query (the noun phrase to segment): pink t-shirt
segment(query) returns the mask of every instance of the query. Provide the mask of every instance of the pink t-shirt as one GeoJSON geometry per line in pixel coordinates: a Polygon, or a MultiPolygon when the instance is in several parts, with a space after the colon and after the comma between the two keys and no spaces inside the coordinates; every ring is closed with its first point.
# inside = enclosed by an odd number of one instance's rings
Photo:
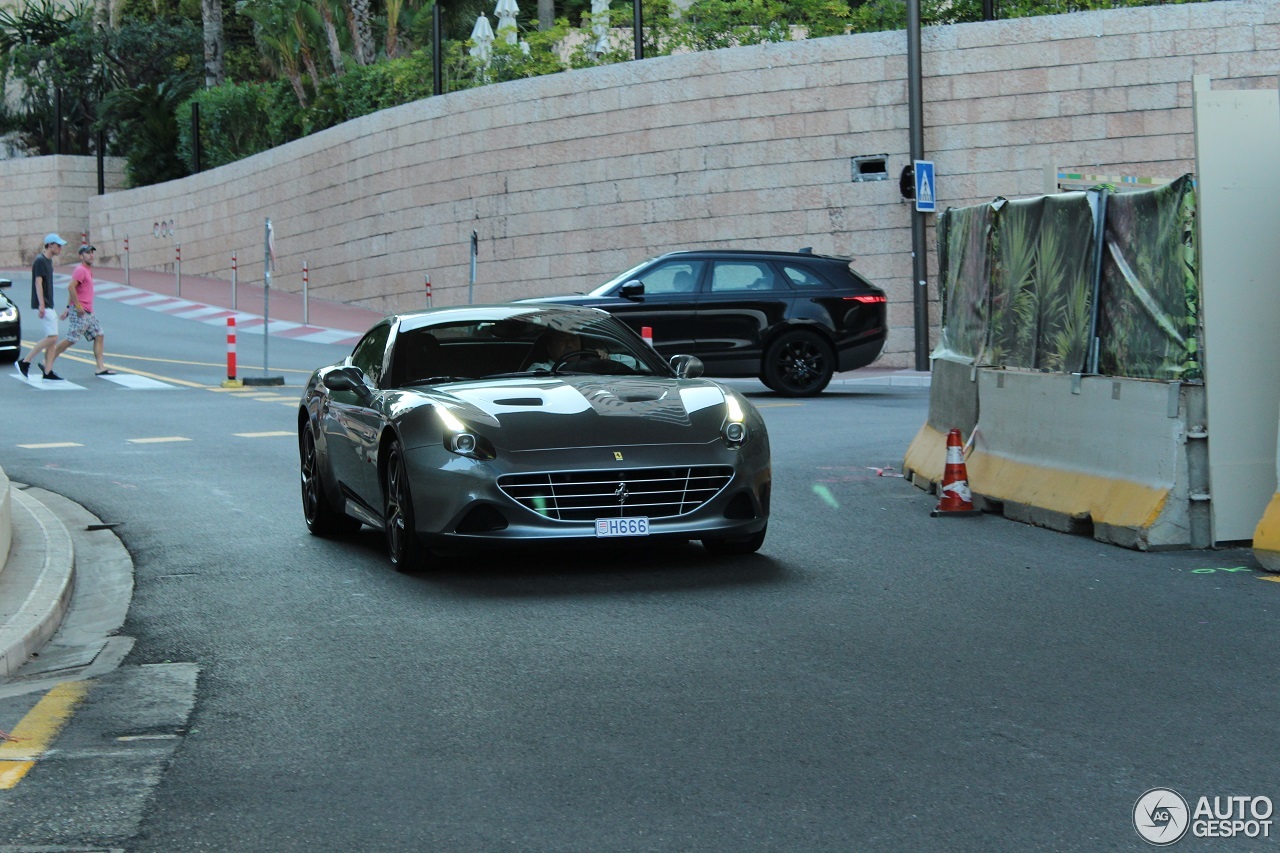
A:
{"type": "Polygon", "coordinates": [[[93,313],[94,288],[93,276],[90,268],[81,263],[73,272],[71,278],[75,288],[78,301],[85,311],[93,313]]]}

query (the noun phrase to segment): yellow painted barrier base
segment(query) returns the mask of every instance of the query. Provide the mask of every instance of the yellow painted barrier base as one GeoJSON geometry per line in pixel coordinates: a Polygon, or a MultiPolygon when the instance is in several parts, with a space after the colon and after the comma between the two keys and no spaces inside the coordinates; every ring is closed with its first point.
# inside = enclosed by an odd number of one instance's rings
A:
{"type": "MultiPolygon", "coordinates": [[[[965,458],[968,483],[978,505],[991,510],[996,503],[1007,517],[1068,532],[1078,532],[1092,527],[1095,539],[1142,550],[1152,545],[1148,535],[1160,522],[1172,491],[1170,487],[1149,485],[1100,475],[1070,471],[1008,458],[976,449],[965,458]]],[[[946,435],[926,424],[916,434],[904,458],[903,469],[913,484],[932,491],[940,481],[945,467],[946,435]]],[[[1276,556],[1280,560],[1280,509],[1275,510],[1276,556]]],[[[1183,543],[1154,543],[1154,547],[1182,547],[1183,543]]]]}
{"type": "Polygon", "coordinates": [[[924,488],[926,484],[935,485],[941,481],[945,467],[947,435],[935,429],[926,422],[920,429],[907,450],[903,464],[903,470],[908,479],[916,485],[924,488]]]}
{"type": "Polygon", "coordinates": [[[1266,570],[1280,573],[1280,493],[1276,493],[1270,501],[1254,533],[1253,548],[1255,556],[1266,570]]]}
{"type": "Polygon", "coordinates": [[[1171,489],[1087,473],[1062,470],[1009,459],[975,450],[966,462],[971,489],[990,499],[1006,502],[1010,501],[1076,518],[1090,518],[1095,526],[1100,525],[1137,530],[1150,530],[1158,521],[1170,494],[1171,489]]]}

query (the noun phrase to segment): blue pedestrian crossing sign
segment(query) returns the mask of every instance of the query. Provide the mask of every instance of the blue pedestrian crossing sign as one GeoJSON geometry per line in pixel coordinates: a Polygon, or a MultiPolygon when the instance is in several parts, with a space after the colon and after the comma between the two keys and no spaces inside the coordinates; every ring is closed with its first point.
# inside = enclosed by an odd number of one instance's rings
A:
{"type": "Polygon", "coordinates": [[[933,161],[913,160],[915,183],[915,210],[921,212],[936,212],[936,194],[935,171],[933,161]]]}

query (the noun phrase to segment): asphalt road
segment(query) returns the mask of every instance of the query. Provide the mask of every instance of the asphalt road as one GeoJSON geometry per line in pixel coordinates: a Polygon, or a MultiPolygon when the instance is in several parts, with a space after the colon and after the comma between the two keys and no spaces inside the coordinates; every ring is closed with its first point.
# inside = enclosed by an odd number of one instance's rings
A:
{"type": "MultiPolygon", "coordinates": [[[[91,361],[59,365],[84,392],[41,392],[0,374],[0,461],[11,478],[66,495],[112,523],[135,560],[136,590],[125,632],[137,641],[121,669],[92,688],[60,739],[61,752],[0,798],[0,850],[122,848],[130,851],[867,850],[1145,850],[1133,823],[1134,804],[1147,789],[1169,786],[1187,797],[1280,796],[1279,700],[1272,648],[1280,595],[1245,551],[1137,553],[992,517],[931,519],[934,499],[891,475],[927,411],[927,390],[841,387],[815,400],[785,401],[741,381],[768,421],[775,465],[774,515],[760,555],[711,561],[698,546],[458,559],[425,576],[396,575],[373,531],[337,543],[308,536],[299,508],[294,410],[305,372],[345,355],[345,348],[272,340],[271,355],[290,385],[251,396],[219,390],[224,342],[215,328],[106,302],[109,364],[142,370],[173,388],[135,391],[92,377],[91,361]],[[194,706],[177,739],[148,763],[119,750],[127,721],[167,708],[195,672],[194,706]],[[106,768],[84,783],[87,761],[106,768]]],[[[1271,850],[1272,838],[1187,839],[1177,849],[1271,850]]],[[[242,336],[242,363],[262,343],[242,336]]]]}

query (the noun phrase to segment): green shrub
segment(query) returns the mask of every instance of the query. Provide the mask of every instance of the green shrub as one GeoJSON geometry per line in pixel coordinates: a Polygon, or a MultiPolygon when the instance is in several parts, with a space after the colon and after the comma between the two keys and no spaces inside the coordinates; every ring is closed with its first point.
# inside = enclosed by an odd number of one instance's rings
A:
{"type": "Polygon", "coordinates": [[[193,164],[193,150],[190,119],[192,104],[200,104],[202,169],[224,165],[271,148],[274,144],[270,127],[270,112],[277,83],[229,83],[218,87],[198,91],[179,107],[177,120],[181,135],[180,155],[185,163],[193,164]]]}

